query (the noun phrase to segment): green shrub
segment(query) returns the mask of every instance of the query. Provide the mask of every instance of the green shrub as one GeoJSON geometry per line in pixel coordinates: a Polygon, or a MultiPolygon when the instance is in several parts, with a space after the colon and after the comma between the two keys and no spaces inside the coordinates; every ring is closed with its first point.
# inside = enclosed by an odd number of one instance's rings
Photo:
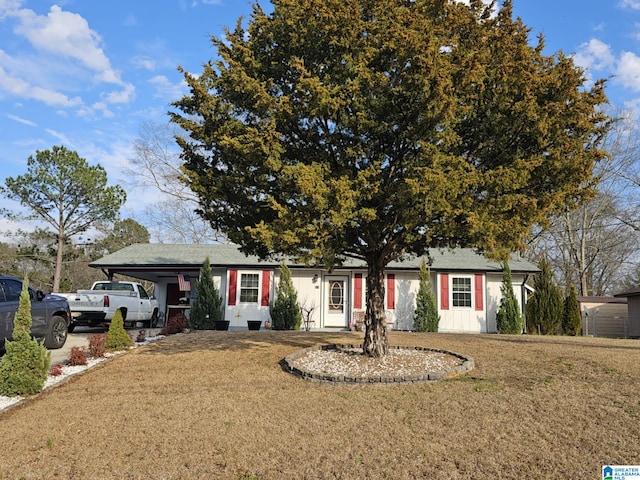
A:
{"type": "Polygon", "coordinates": [[[282,262],[281,269],[280,280],[276,289],[275,300],[270,304],[269,308],[272,324],[272,329],[277,330],[299,330],[302,322],[302,313],[298,303],[297,294],[292,282],[290,271],[286,265],[282,262]]]}
{"type": "Polygon", "coordinates": [[[534,281],[534,287],[535,291],[529,299],[526,306],[526,323],[528,333],[533,334],[539,332],[546,335],[551,334],[556,334],[560,332],[563,313],[563,297],[561,292],[554,282],[552,273],[547,260],[542,260],[540,264],[541,271],[536,277],[534,281]]]}
{"type": "Polygon", "coordinates": [[[432,290],[432,285],[430,279],[430,273],[423,259],[420,266],[419,277],[419,290],[416,299],[416,309],[414,317],[414,327],[417,332],[437,332],[439,324],[440,318],[437,311],[436,300],[432,290]]]}
{"type": "Polygon", "coordinates": [[[190,310],[189,323],[191,329],[207,329],[211,330],[215,328],[215,322],[223,319],[223,299],[215,285],[213,279],[209,258],[207,257],[200,271],[200,274],[196,289],[196,294],[190,310]]]}
{"type": "Polygon", "coordinates": [[[0,361],[0,395],[11,396],[23,396],[35,394],[41,391],[47,378],[51,362],[50,352],[41,344],[31,337],[32,318],[31,313],[31,303],[28,290],[28,281],[25,277],[19,303],[19,306],[14,319],[14,326],[12,336],[13,340],[4,342],[6,353],[0,361]]]}
{"type": "Polygon", "coordinates": [[[577,299],[575,290],[573,285],[571,285],[569,294],[565,299],[564,305],[562,326],[564,334],[575,336],[580,334],[582,329],[582,318],[580,310],[579,303],[577,299]]]}
{"type": "Polygon", "coordinates": [[[504,334],[521,334],[523,329],[523,321],[518,302],[513,290],[510,268],[508,262],[504,262],[503,269],[503,279],[501,287],[502,296],[496,317],[496,321],[498,332],[504,334]]]}
{"type": "Polygon", "coordinates": [[[124,328],[124,321],[122,313],[120,309],[118,309],[112,319],[107,333],[105,345],[107,349],[114,351],[122,350],[133,346],[133,341],[124,328]]]}

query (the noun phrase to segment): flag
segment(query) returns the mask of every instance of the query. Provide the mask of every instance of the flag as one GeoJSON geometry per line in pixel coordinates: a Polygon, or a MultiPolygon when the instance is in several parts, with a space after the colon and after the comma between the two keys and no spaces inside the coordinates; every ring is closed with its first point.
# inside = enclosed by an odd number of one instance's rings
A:
{"type": "Polygon", "coordinates": [[[189,291],[190,293],[191,289],[190,275],[189,277],[189,275],[179,274],[178,276],[178,280],[179,290],[182,292],[189,291]]]}

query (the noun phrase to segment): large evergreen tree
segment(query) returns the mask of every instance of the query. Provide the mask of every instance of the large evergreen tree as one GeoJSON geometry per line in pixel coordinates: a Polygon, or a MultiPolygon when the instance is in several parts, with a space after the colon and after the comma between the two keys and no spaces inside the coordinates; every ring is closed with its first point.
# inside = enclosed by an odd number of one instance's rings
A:
{"type": "Polygon", "coordinates": [[[589,188],[594,163],[605,155],[598,147],[608,119],[597,108],[605,101],[603,81],[585,88],[583,72],[565,54],[543,55],[543,42],[530,46],[528,28],[512,16],[512,1],[506,0],[495,16],[481,0],[465,3],[446,0],[272,0],[274,11],[267,15],[257,3],[246,28],[241,22],[222,39],[211,37],[218,54],[197,76],[184,72],[190,92],[176,103],[172,118],[188,135],[178,139],[188,185],[198,198],[200,215],[246,252],[263,257],[281,253],[331,268],[347,257],[361,260],[367,264],[367,298],[364,353],[377,357],[388,351],[384,303],[384,271],[389,262],[444,246],[471,246],[501,258],[522,245],[532,225],[543,221],[554,209],[579,199],[589,188]]]}
{"type": "Polygon", "coordinates": [[[537,275],[534,281],[534,292],[527,302],[526,309],[526,323],[528,333],[555,334],[560,332],[563,313],[563,297],[561,291],[555,284],[551,270],[547,261],[543,259],[540,263],[540,268],[541,272],[537,275]]]}
{"type": "Polygon", "coordinates": [[[498,332],[506,334],[517,334],[522,333],[523,327],[523,319],[520,311],[520,307],[514,292],[512,283],[510,267],[506,260],[503,264],[503,279],[501,287],[501,293],[502,295],[498,311],[496,315],[496,321],[498,332]]]}

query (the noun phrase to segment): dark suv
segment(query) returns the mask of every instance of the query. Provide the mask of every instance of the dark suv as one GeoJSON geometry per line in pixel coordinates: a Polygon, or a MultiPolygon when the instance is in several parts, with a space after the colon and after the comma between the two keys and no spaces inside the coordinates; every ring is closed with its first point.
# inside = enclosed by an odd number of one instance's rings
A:
{"type": "MultiPolygon", "coordinates": [[[[32,326],[32,335],[40,341],[44,340],[45,346],[50,349],[57,349],[62,347],[66,342],[71,315],[66,298],[53,295],[47,295],[43,292],[29,287],[29,291],[31,302],[32,326]]],[[[5,339],[11,340],[14,326],[14,316],[17,311],[22,287],[22,279],[10,276],[0,276],[0,350],[4,350],[5,339]]]]}

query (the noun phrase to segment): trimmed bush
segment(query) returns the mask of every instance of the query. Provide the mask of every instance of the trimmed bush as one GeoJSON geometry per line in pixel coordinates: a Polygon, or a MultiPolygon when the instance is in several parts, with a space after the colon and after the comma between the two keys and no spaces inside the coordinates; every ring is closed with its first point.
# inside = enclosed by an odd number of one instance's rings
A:
{"type": "Polygon", "coordinates": [[[106,342],[106,334],[94,334],[89,337],[88,353],[90,357],[95,358],[100,358],[104,357],[107,351],[106,342]]]}
{"type": "Polygon", "coordinates": [[[188,322],[186,317],[182,311],[171,316],[163,327],[160,332],[161,335],[170,335],[174,334],[181,333],[188,327],[188,322]]]}
{"type": "Polygon", "coordinates": [[[503,265],[503,278],[501,288],[502,297],[500,301],[500,305],[496,317],[496,321],[498,332],[504,334],[521,334],[523,329],[523,320],[518,302],[513,290],[510,268],[506,260],[503,265]]]}
{"type": "Polygon", "coordinates": [[[569,295],[565,298],[563,316],[562,326],[564,334],[575,336],[580,334],[582,329],[582,317],[574,286],[571,284],[569,295]]]}
{"type": "Polygon", "coordinates": [[[84,348],[77,346],[73,346],[70,352],[69,365],[76,366],[87,365],[88,361],[87,360],[87,356],[86,352],[84,348]]]}
{"type": "Polygon", "coordinates": [[[14,318],[14,326],[12,336],[13,340],[5,342],[5,354],[0,361],[0,395],[11,396],[23,396],[35,394],[41,391],[47,378],[51,362],[50,352],[41,344],[31,337],[32,318],[31,313],[31,303],[28,288],[28,281],[25,277],[20,297],[18,309],[14,318]]]}
{"type": "Polygon", "coordinates": [[[209,258],[207,257],[200,271],[199,279],[196,288],[196,294],[190,310],[189,323],[191,329],[215,329],[215,322],[223,319],[223,299],[214,283],[209,258]]]}
{"type": "Polygon", "coordinates": [[[133,346],[133,341],[124,328],[124,321],[122,313],[120,309],[118,309],[111,321],[106,337],[106,348],[113,351],[123,350],[133,346]]]}
{"type": "Polygon", "coordinates": [[[58,363],[59,364],[52,365],[49,370],[48,375],[51,376],[56,377],[62,375],[63,373],[62,365],[58,363]]]}
{"type": "Polygon", "coordinates": [[[420,266],[419,277],[419,290],[416,299],[416,309],[414,317],[414,327],[417,332],[437,332],[439,324],[440,318],[437,311],[435,295],[433,293],[430,278],[430,272],[423,260],[420,266]]]}
{"type": "Polygon", "coordinates": [[[283,262],[280,268],[281,272],[280,276],[280,280],[276,289],[275,300],[269,305],[269,311],[272,323],[272,329],[277,330],[299,330],[302,322],[302,314],[297,297],[297,293],[291,279],[291,274],[289,269],[283,262]]]}

